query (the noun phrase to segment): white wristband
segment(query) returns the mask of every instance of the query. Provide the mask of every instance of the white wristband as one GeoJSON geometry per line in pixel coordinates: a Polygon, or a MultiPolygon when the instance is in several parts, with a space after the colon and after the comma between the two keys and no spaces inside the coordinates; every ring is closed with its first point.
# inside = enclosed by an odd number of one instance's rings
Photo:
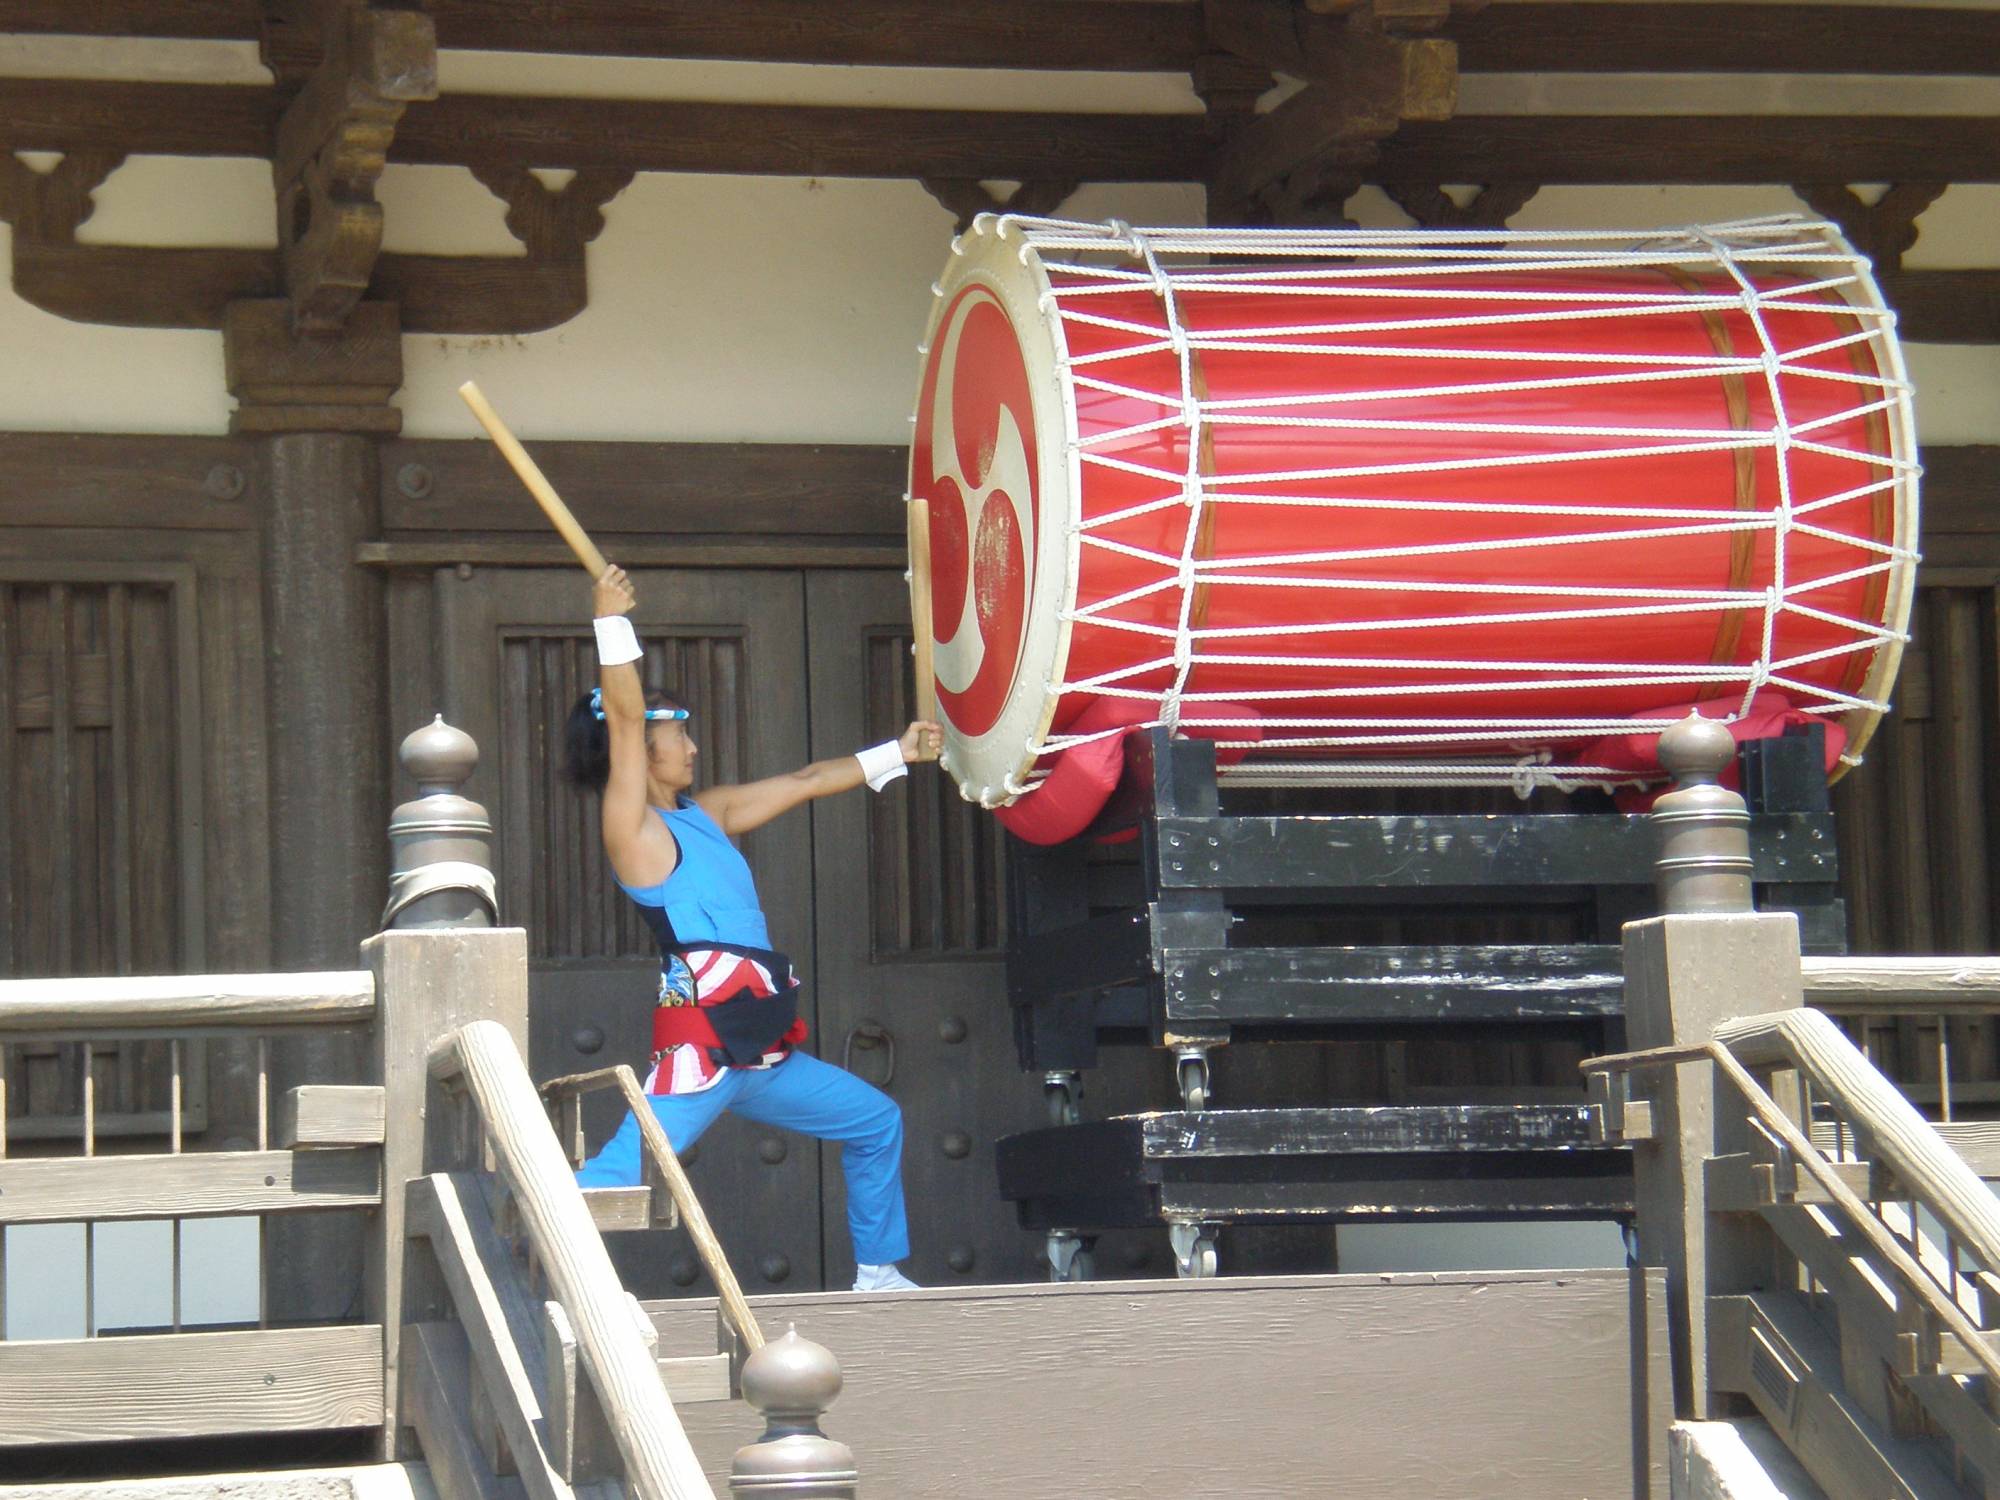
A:
{"type": "Polygon", "coordinates": [[[892,740],[855,752],[869,789],[879,792],[892,781],[908,774],[900,743],[892,740]]]}
{"type": "Polygon", "coordinates": [[[643,653],[629,618],[623,615],[596,617],[593,622],[597,643],[597,651],[600,663],[606,666],[622,664],[639,660],[643,653]]]}

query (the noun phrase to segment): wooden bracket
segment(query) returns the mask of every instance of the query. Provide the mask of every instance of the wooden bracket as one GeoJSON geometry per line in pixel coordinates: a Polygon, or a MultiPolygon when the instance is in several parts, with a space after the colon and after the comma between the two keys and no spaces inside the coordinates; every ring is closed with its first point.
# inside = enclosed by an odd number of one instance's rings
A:
{"type": "Polygon", "coordinates": [[[422,11],[377,9],[343,2],[327,10],[325,55],[278,122],[273,161],[282,272],[298,333],[337,331],[368,288],[382,240],[383,214],[373,192],[407,103],[437,97],[437,45],[432,19],[422,11]]]}
{"type": "Polygon", "coordinates": [[[1856,249],[1871,259],[1883,296],[1897,312],[1901,337],[1918,342],[1992,342],[2000,339],[2000,272],[1989,268],[1906,271],[1901,260],[1915,243],[1920,231],[1915,220],[1948,189],[1944,181],[1913,180],[1895,183],[1876,201],[1868,204],[1845,183],[1795,183],[1793,191],[1809,206],[1838,225],[1856,249]]]}
{"type": "Polygon", "coordinates": [[[1275,71],[1307,79],[1308,86],[1267,114],[1252,116],[1232,130],[1218,147],[1209,182],[1212,221],[1228,221],[1258,204],[1277,222],[1317,222],[1338,211],[1383,142],[1407,120],[1441,121],[1450,117],[1457,103],[1457,47],[1447,39],[1398,37],[1382,30],[1373,13],[1357,11],[1343,23],[1299,24],[1287,7],[1276,13],[1259,0],[1244,8],[1212,2],[1207,12],[1213,44],[1275,71]]]}
{"type": "Polygon", "coordinates": [[[1511,216],[1527,204],[1540,190],[1538,183],[1502,182],[1481,186],[1471,198],[1461,202],[1440,186],[1423,186],[1407,183],[1390,183],[1383,186],[1384,193],[1424,228],[1504,228],[1511,216]]]}
{"type": "Polygon", "coordinates": [[[1915,243],[1919,234],[1915,219],[1942,195],[1948,185],[1943,182],[1921,181],[1894,184],[1873,203],[1864,202],[1848,185],[1837,183],[1811,183],[1794,186],[1793,191],[1809,206],[1838,225],[1854,246],[1874,262],[1878,273],[1890,274],[1901,270],[1901,258],[1915,243]]]}
{"type": "Polygon", "coordinates": [[[968,178],[947,178],[925,177],[920,184],[945,208],[956,216],[955,232],[963,233],[980,213],[1012,213],[1036,216],[1052,215],[1079,187],[1077,180],[1043,179],[1021,182],[1011,195],[1004,198],[997,195],[981,180],[968,178]]]}

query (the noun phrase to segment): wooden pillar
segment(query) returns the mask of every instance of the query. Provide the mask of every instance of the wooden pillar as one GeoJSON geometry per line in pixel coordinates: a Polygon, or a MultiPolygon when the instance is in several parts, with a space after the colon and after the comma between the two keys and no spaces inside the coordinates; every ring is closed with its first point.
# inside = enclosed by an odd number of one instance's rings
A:
{"type": "MultiPolygon", "coordinates": [[[[1662,835],[1658,872],[1664,914],[1623,928],[1627,1043],[1635,1050],[1706,1043],[1723,1020],[1798,1007],[1803,1002],[1797,918],[1791,913],[1759,914],[1750,909],[1748,820],[1741,797],[1715,784],[1735,750],[1728,731],[1713,721],[1689,719],[1662,736],[1661,761],[1680,778],[1679,788],[1658,800],[1653,820],[1662,835]]],[[[1707,1159],[1748,1149],[1746,1106],[1712,1064],[1697,1062],[1649,1072],[1634,1083],[1653,1092],[1653,1137],[1634,1144],[1636,1222],[1641,1262],[1666,1268],[1675,1406],[1683,1419],[1709,1417],[1707,1298],[1759,1289],[1770,1279],[1771,1255],[1761,1226],[1707,1212],[1707,1159]]]]}
{"type": "MultiPolygon", "coordinates": [[[[358,944],[377,928],[387,889],[387,755],[383,596],[380,576],[355,563],[356,544],[379,536],[379,440],[400,430],[400,412],[388,403],[401,381],[400,325],[394,305],[362,303],[339,334],[301,336],[293,331],[290,301],[273,299],[231,303],[224,321],[226,382],[239,403],[231,431],[260,438],[268,504],[262,522],[270,806],[271,965],[279,969],[349,968],[358,944]]],[[[349,1315],[353,1270],[362,1249],[359,1224],[271,1225],[265,1273],[272,1316],[320,1320],[349,1315]]],[[[332,1035],[282,1043],[273,1056],[275,1087],[353,1077],[363,1061],[358,1040],[332,1035]]]]}

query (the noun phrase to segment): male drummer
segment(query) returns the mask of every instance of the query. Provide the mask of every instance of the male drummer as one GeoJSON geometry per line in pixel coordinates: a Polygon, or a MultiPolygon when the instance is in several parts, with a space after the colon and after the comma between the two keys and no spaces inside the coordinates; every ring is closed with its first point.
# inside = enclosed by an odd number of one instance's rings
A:
{"type": "MultiPolygon", "coordinates": [[[[911,763],[937,759],[943,732],[935,722],[913,721],[899,739],[764,780],[692,791],[697,751],[685,708],[643,688],[635,664],[642,655],[628,617],[636,597],[624,572],[613,565],[593,589],[601,685],[576,703],[566,726],[566,777],[602,798],[601,836],[616,879],[658,938],[662,965],[646,1088],[651,1107],[675,1149],[685,1152],[724,1110],[840,1144],[859,1291],[913,1289],[896,1264],[910,1254],[900,1165],[903,1121],[891,1098],[844,1070],[795,1049],[807,1032],[797,1013],[799,983],[785,954],[773,950],[751,872],[732,840],[811,800],[867,785],[879,792],[911,763]]],[[[642,1180],[639,1123],[631,1116],[576,1175],[583,1186],[630,1186],[642,1180]]]]}

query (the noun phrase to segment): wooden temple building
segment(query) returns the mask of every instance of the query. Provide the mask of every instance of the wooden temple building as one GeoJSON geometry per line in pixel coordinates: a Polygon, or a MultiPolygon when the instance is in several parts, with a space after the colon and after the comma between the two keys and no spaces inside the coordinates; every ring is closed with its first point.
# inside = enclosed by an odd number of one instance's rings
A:
{"type": "MultiPolygon", "coordinates": [[[[1558,1497],[2000,1495],[2000,985],[2000,565],[2000,7],[1776,0],[0,0],[0,885],[0,1496],[800,1494],[949,1495],[1558,1497]],[[1488,891],[1472,914],[1367,906],[1335,942],[1589,945],[1613,990],[1590,1024],[1375,1027],[1292,1046],[1219,1047],[1195,1097],[1141,1020],[1110,1037],[1077,1102],[1061,1066],[1030,1067],[1036,935],[1066,931],[996,822],[938,774],[795,813],[744,841],[774,928],[810,980],[811,1049],[887,1090],[903,1109],[918,1294],[855,1295],[836,1154],[733,1118],[636,1190],[580,1195],[562,1153],[617,1120],[659,959],[601,862],[593,808],[556,777],[558,726],[594,673],[587,581],[454,393],[476,379],[637,593],[648,670],[695,711],[707,778],[767,776],[895,734],[914,712],[904,499],[918,346],[954,233],[1005,212],[1144,225],[1643,230],[1796,211],[1824,217],[1872,261],[1908,360],[1923,468],[1921,564],[1894,710],[1829,807],[1753,797],[1757,882],[1655,896],[1650,826],[1527,901],[1510,866],[1402,879],[1488,891]],[[1194,1241],[1161,1232],[1162,1200],[1209,1169],[1147,1177],[1147,1215],[1092,1226],[1000,1190],[1010,1152],[1054,1122],[1193,1118],[1220,1103],[1320,1112],[1542,1109],[1578,1134],[1552,1197],[1496,1185],[1435,1215],[1386,1167],[1384,1209],[1253,1215],[1194,1241]],[[419,824],[474,825],[490,816],[491,894],[383,918],[393,876],[439,858],[419,824]]],[[[1515,816],[1511,795],[1357,792],[1339,815],[1515,816]]]]}

